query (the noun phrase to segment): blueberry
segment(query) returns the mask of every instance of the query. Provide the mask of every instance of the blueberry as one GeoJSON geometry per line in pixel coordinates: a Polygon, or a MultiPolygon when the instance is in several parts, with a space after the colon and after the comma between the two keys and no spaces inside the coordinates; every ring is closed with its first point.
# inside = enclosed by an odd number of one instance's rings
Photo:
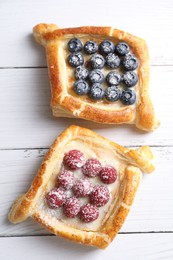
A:
{"type": "Polygon", "coordinates": [[[73,86],[75,93],[79,95],[84,95],[88,93],[90,88],[89,87],[88,83],[86,81],[82,80],[79,80],[75,82],[73,86]]]}
{"type": "Polygon", "coordinates": [[[89,74],[89,78],[92,83],[102,83],[104,80],[104,76],[102,72],[100,71],[102,70],[94,69],[96,70],[92,70],[89,74]]]}
{"type": "Polygon", "coordinates": [[[83,80],[87,78],[89,74],[89,72],[86,68],[82,66],[78,66],[77,68],[76,66],[75,72],[75,76],[76,80],[83,79],[83,80]]]}
{"type": "Polygon", "coordinates": [[[92,98],[94,100],[101,100],[104,96],[104,91],[99,83],[94,83],[92,86],[89,94],[90,98],[92,98]]]}
{"type": "Polygon", "coordinates": [[[123,83],[128,87],[132,87],[136,85],[138,81],[138,77],[136,73],[132,71],[129,71],[125,73],[122,78],[123,78],[123,83]]]}
{"type": "Polygon", "coordinates": [[[127,43],[123,42],[119,42],[115,47],[115,52],[120,55],[127,55],[125,54],[129,53],[130,49],[127,43]]]}
{"type": "Polygon", "coordinates": [[[127,54],[129,55],[126,55],[122,61],[122,65],[124,69],[124,70],[128,71],[135,70],[138,66],[138,61],[136,57],[132,54],[127,54]]]}
{"type": "Polygon", "coordinates": [[[105,63],[105,60],[103,56],[99,54],[93,54],[90,59],[90,63],[92,67],[92,68],[96,69],[100,69],[104,67],[105,63]]]}
{"type": "Polygon", "coordinates": [[[108,73],[106,77],[106,80],[109,85],[115,85],[116,86],[120,84],[121,80],[121,76],[118,72],[112,71],[108,73]]]}
{"type": "Polygon", "coordinates": [[[121,100],[124,105],[130,105],[134,104],[136,100],[136,96],[135,92],[130,89],[123,91],[121,95],[121,100]]]}
{"type": "Polygon", "coordinates": [[[98,50],[98,46],[96,42],[92,41],[87,41],[84,46],[84,49],[87,54],[93,54],[97,52],[98,50]]]}
{"type": "Polygon", "coordinates": [[[105,40],[101,42],[100,45],[100,51],[105,54],[113,53],[115,48],[114,43],[109,40],[105,40]]]}
{"type": "Polygon", "coordinates": [[[106,62],[107,66],[113,69],[118,68],[120,64],[120,58],[116,55],[114,53],[110,53],[106,56],[105,60],[106,58],[106,62]]]}
{"type": "Polygon", "coordinates": [[[70,52],[77,52],[81,51],[83,46],[81,41],[79,39],[75,38],[71,39],[68,43],[68,48],[70,52]]]}
{"type": "Polygon", "coordinates": [[[113,102],[119,100],[121,96],[121,91],[115,86],[111,86],[107,88],[105,92],[105,97],[108,101],[113,102]]]}
{"type": "Polygon", "coordinates": [[[73,53],[68,56],[68,60],[69,64],[73,67],[76,67],[84,64],[84,59],[83,55],[79,52],[80,53],[73,53]]]}

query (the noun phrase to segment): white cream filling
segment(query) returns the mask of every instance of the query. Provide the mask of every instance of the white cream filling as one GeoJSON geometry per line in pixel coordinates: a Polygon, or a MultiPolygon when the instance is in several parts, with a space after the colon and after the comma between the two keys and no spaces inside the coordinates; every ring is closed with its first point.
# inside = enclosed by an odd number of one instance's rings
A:
{"type": "MultiPolygon", "coordinates": [[[[103,37],[94,36],[86,37],[86,35],[66,35],[66,38],[61,40],[59,45],[60,51],[58,52],[63,53],[65,63],[64,65],[66,68],[66,81],[67,93],[73,95],[84,102],[92,104],[92,106],[99,108],[103,108],[109,110],[112,108],[115,109],[122,109],[126,106],[119,100],[115,102],[108,102],[104,100],[98,101],[97,102],[93,101],[87,97],[87,95],[83,96],[79,96],[75,94],[72,88],[74,81],[75,83],[74,72],[75,68],[70,67],[67,62],[67,58],[70,53],[68,50],[68,42],[71,38],[76,37],[78,38],[84,43],[89,40],[92,40],[100,44],[101,41],[106,38],[110,38],[116,45],[115,38],[108,37],[102,36],[103,37]]],[[[103,70],[102,68],[101,70],[105,77],[110,71],[116,71],[122,74],[122,73],[120,68],[116,69],[111,69],[104,66],[103,70]]],[[[86,63],[89,59],[90,59],[91,55],[86,55],[83,50],[82,52],[86,63]]],[[[134,88],[133,88],[138,98],[139,81],[134,88]]],[[[105,89],[107,88],[107,84],[105,80],[104,81],[101,86],[105,89]]],[[[123,84],[121,84],[118,86],[120,89],[124,89],[123,84]]],[[[134,104],[129,107],[135,108],[136,105],[136,101],[134,104]]],[[[137,73],[137,69],[135,72],[137,73]]]]}
{"type": "MultiPolygon", "coordinates": [[[[125,163],[117,157],[116,160],[116,153],[114,150],[107,147],[97,146],[93,146],[93,144],[87,143],[87,145],[82,141],[77,140],[73,140],[68,143],[67,144],[60,159],[57,163],[55,167],[51,177],[46,188],[46,192],[40,196],[37,207],[39,207],[39,211],[44,212],[45,215],[52,217],[55,223],[55,219],[61,220],[64,223],[72,226],[79,229],[96,231],[102,226],[109,216],[110,210],[115,206],[116,202],[116,196],[118,199],[118,193],[120,185],[120,178],[124,171],[125,163]],[[78,217],[72,218],[67,218],[63,213],[63,208],[55,209],[50,209],[47,205],[45,199],[45,194],[52,189],[55,185],[56,179],[62,168],[62,160],[65,153],[73,149],[77,149],[83,152],[86,158],[86,159],[91,158],[97,158],[101,162],[102,166],[111,165],[117,170],[118,176],[117,180],[113,184],[107,185],[111,195],[108,203],[104,206],[99,208],[99,215],[98,219],[90,223],[83,223],[78,217]]],[[[84,177],[80,169],[73,171],[75,179],[80,179],[84,177]]],[[[94,178],[89,178],[93,185],[103,184],[98,176],[94,178]]],[[[81,202],[81,205],[88,203],[89,201],[88,197],[83,198],[79,198],[81,202]]],[[[73,195],[72,191],[68,191],[67,193],[69,197],[73,195]]]]}

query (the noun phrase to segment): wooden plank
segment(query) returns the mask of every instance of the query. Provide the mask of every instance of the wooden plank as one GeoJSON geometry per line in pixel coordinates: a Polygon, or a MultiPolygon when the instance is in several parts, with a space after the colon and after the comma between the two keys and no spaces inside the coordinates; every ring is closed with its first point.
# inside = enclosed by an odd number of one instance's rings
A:
{"type": "MultiPolygon", "coordinates": [[[[148,232],[173,231],[173,206],[172,202],[173,190],[172,191],[173,175],[171,174],[172,168],[171,163],[173,155],[173,147],[155,147],[153,150],[156,161],[156,171],[150,175],[144,175],[133,206],[129,215],[121,231],[122,232],[148,232]]],[[[1,167],[0,182],[1,189],[0,190],[1,204],[4,208],[0,212],[0,236],[8,235],[31,235],[46,234],[48,233],[30,219],[22,223],[15,225],[10,224],[7,220],[7,214],[14,200],[20,194],[26,192],[41,163],[43,156],[47,150],[33,150],[18,150],[0,151],[0,163],[1,167]]]]}
{"type": "Polygon", "coordinates": [[[155,132],[147,133],[140,131],[133,126],[127,126],[123,125],[115,126],[110,126],[102,125],[82,120],[76,119],[53,118],[49,104],[50,102],[50,93],[49,82],[47,73],[47,69],[32,69],[0,70],[0,85],[2,86],[0,98],[0,120],[1,124],[0,133],[0,149],[23,148],[48,148],[53,141],[60,132],[71,124],[74,124],[90,128],[98,133],[123,145],[137,145],[141,144],[160,145],[173,145],[173,120],[171,108],[172,104],[173,89],[171,84],[172,80],[173,67],[155,66],[157,67],[151,67],[151,94],[155,107],[156,113],[161,121],[161,127],[157,130],[155,132]]]}
{"type": "Polygon", "coordinates": [[[97,259],[102,260],[106,259],[113,260],[117,259],[118,260],[136,259],[143,260],[149,260],[160,259],[169,260],[173,259],[173,234],[133,234],[129,235],[118,235],[116,239],[112,243],[106,250],[98,250],[98,249],[76,244],[57,237],[42,236],[36,237],[18,237],[0,238],[1,259],[24,259],[28,260],[33,259],[41,260],[54,259],[65,259],[69,258],[72,260],[93,260],[97,259]]]}
{"type": "Polygon", "coordinates": [[[46,61],[44,51],[41,47],[36,44],[32,36],[32,27],[37,24],[43,22],[52,23],[56,23],[61,27],[69,27],[85,25],[94,25],[103,26],[110,25],[128,31],[145,39],[148,43],[150,49],[151,63],[159,65],[172,65],[173,57],[172,47],[173,45],[173,38],[171,33],[172,29],[173,4],[172,0],[159,1],[141,0],[142,1],[134,0],[129,1],[127,0],[119,1],[118,6],[116,2],[112,0],[107,0],[106,9],[104,0],[99,2],[99,11],[97,16],[96,10],[98,9],[98,5],[97,1],[88,0],[88,1],[81,4],[81,0],[76,0],[74,5],[73,1],[63,0],[65,1],[50,0],[49,2],[45,1],[25,1],[19,0],[17,1],[1,1],[0,8],[1,25],[0,23],[1,33],[0,50],[1,52],[0,67],[42,66],[46,66],[46,61]],[[84,9],[86,14],[89,14],[90,19],[88,19],[88,15],[83,15],[84,9]],[[75,12],[78,15],[71,15],[75,12]]]}

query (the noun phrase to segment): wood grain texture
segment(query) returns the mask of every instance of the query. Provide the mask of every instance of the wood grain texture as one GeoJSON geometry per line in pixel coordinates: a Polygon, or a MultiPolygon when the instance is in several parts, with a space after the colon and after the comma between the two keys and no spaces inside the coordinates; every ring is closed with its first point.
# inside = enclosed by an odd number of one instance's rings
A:
{"type": "Polygon", "coordinates": [[[1,257],[3,260],[16,259],[20,259],[31,260],[29,259],[38,260],[57,259],[59,260],[68,258],[70,256],[70,260],[94,260],[96,259],[101,260],[106,259],[113,260],[117,259],[118,260],[136,259],[143,260],[164,260],[173,259],[173,234],[135,234],[123,235],[119,234],[109,247],[105,250],[100,250],[93,248],[80,245],[52,236],[33,237],[22,237],[0,238],[0,243],[2,247],[7,249],[1,252],[1,257]],[[20,244],[20,250],[17,250],[19,247],[20,244]]]}
{"type": "Polygon", "coordinates": [[[16,1],[1,1],[0,6],[0,12],[1,22],[0,26],[1,30],[0,53],[1,57],[0,62],[0,67],[45,66],[46,64],[45,56],[43,48],[36,44],[31,34],[33,26],[41,22],[50,23],[54,23],[61,27],[72,27],[86,25],[112,26],[129,32],[146,40],[149,46],[150,51],[151,63],[158,65],[173,65],[173,55],[172,48],[173,44],[172,27],[173,5],[171,0],[159,1],[141,0],[140,2],[137,0],[123,0],[118,2],[111,0],[106,1],[102,0],[99,1],[99,7],[96,1],[89,0],[81,4],[81,0],[75,0],[75,4],[71,1],[66,0],[34,1],[26,1],[18,0],[16,1]]]}
{"type": "MultiPolygon", "coordinates": [[[[173,148],[171,147],[163,148],[157,147],[152,149],[156,159],[157,169],[150,175],[144,174],[134,204],[128,217],[120,232],[148,232],[173,231],[173,218],[172,189],[173,175],[170,174],[172,169],[171,162],[173,154],[173,148]]],[[[22,193],[26,192],[32,181],[43,158],[43,156],[47,150],[11,150],[7,151],[0,151],[0,163],[1,167],[0,182],[1,189],[0,192],[1,202],[3,206],[3,211],[0,211],[0,236],[9,235],[25,235],[48,234],[41,227],[29,219],[21,224],[14,225],[8,222],[7,218],[7,214],[15,198],[22,193]]]]}
{"type": "Polygon", "coordinates": [[[47,150],[39,149],[49,147],[58,134],[70,124],[77,124],[90,128],[98,133],[123,145],[129,145],[136,146],[144,144],[154,145],[157,169],[153,174],[144,176],[133,207],[121,232],[140,232],[140,234],[120,234],[106,251],[100,251],[90,248],[77,245],[56,237],[37,236],[33,237],[0,237],[0,256],[1,260],[18,259],[48,260],[69,258],[77,260],[94,259],[102,260],[106,258],[113,260],[139,259],[146,260],[173,259],[173,234],[142,234],[141,232],[167,232],[173,231],[173,205],[172,201],[173,195],[172,183],[173,133],[172,101],[173,91],[172,85],[173,65],[173,54],[172,50],[173,42],[172,26],[173,22],[173,0],[147,0],[123,0],[119,1],[107,0],[99,0],[99,8],[97,1],[88,0],[82,2],[78,0],[73,1],[63,0],[34,0],[26,1],[19,0],[0,1],[1,32],[0,51],[0,120],[1,124],[0,131],[0,149],[5,149],[0,151],[0,195],[1,199],[0,222],[0,236],[35,235],[49,234],[30,219],[16,226],[11,224],[7,221],[7,213],[14,199],[19,194],[27,190],[47,150]],[[32,27],[40,22],[55,23],[61,27],[70,27],[88,25],[113,26],[129,32],[146,40],[150,49],[151,73],[151,95],[156,109],[156,113],[161,121],[161,127],[153,133],[143,133],[131,126],[107,127],[81,120],[65,119],[53,119],[49,105],[50,101],[50,93],[47,69],[38,69],[37,67],[46,67],[45,50],[35,42],[32,35],[32,27]],[[13,69],[16,67],[34,67],[30,69],[13,69]],[[12,69],[1,69],[7,67],[12,69]]]}
{"type": "Polygon", "coordinates": [[[135,126],[106,126],[82,120],[74,119],[53,118],[50,107],[50,94],[49,81],[47,73],[47,69],[28,69],[6,70],[0,70],[0,85],[3,86],[0,97],[0,119],[1,123],[0,134],[0,149],[23,148],[47,148],[61,131],[70,125],[75,124],[89,128],[104,136],[117,142],[123,145],[140,145],[144,144],[157,145],[173,145],[173,120],[171,107],[172,105],[172,101],[173,89],[171,84],[172,80],[173,67],[155,67],[151,67],[151,78],[150,89],[152,99],[155,106],[156,113],[161,121],[161,127],[154,132],[147,133],[136,129],[135,126]]]}

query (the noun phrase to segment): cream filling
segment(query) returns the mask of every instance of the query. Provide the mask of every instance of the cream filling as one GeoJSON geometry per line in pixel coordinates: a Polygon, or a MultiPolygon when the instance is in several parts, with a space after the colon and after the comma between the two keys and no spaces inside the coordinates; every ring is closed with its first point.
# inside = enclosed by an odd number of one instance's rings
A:
{"type": "MultiPolygon", "coordinates": [[[[91,36],[86,37],[86,35],[66,35],[61,41],[60,39],[59,48],[59,52],[63,58],[64,62],[63,66],[66,72],[66,84],[65,84],[67,88],[66,93],[74,96],[78,99],[82,100],[84,103],[88,103],[93,106],[99,108],[106,109],[104,110],[109,110],[114,109],[112,110],[122,109],[126,106],[119,100],[115,102],[108,102],[105,100],[98,101],[96,102],[91,100],[87,95],[83,96],[78,96],[78,95],[74,93],[72,86],[75,81],[74,75],[74,71],[75,69],[69,66],[67,60],[67,58],[70,53],[67,48],[68,42],[71,38],[75,37],[80,38],[84,45],[84,43],[89,40],[92,40],[100,44],[101,41],[106,38],[106,39],[110,38],[110,40],[114,42],[115,45],[118,41],[113,37],[97,36],[93,35],[95,36],[89,35],[91,36]]],[[[121,69],[112,69],[106,68],[105,65],[103,69],[101,69],[101,70],[105,77],[110,71],[116,71],[122,74],[122,73],[121,69]]],[[[139,80],[138,82],[134,88],[133,88],[136,94],[138,100],[139,80]]],[[[86,55],[83,51],[83,55],[86,63],[89,59],[90,59],[91,55],[86,55]]],[[[107,84],[105,80],[102,84],[102,87],[106,90],[107,84]]],[[[118,87],[121,89],[124,89],[124,87],[121,83],[118,87]]],[[[129,107],[134,108],[136,107],[136,101],[134,104],[129,107]]],[[[137,69],[135,72],[138,73],[137,69]]]]}
{"type": "MultiPolygon", "coordinates": [[[[119,189],[120,185],[120,180],[122,177],[124,171],[124,167],[126,166],[125,162],[116,156],[116,152],[112,149],[107,147],[103,147],[99,144],[95,145],[88,143],[87,142],[87,146],[84,141],[78,140],[71,140],[66,146],[61,157],[56,164],[54,170],[46,188],[45,194],[44,194],[41,195],[37,203],[37,206],[42,213],[44,212],[44,215],[52,217],[52,221],[56,222],[57,219],[68,225],[82,230],[86,230],[97,231],[105,222],[109,218],[109,213],[116,203],[118,196],[119,189]],[[83,152],[86,158],[86,159],[91,158],[97,158],[101,162],[102,166],[110,165],[116,168],[118,173],[118,177],[114,184],[107,185],[111,195],[109,201],[105,206],[99,208],[99,215],[98,219],[90,223],[82,223],[78,217],[72,218],[67,218],[63,213],[63,208],[55,209],[50,209],[47,205],[45,199],[45,195],[48,191],[55,187],[55,181],[58,175],[63,168],[62,161],[64,154],[73,149],[77,149],[83,152]]],[[[73,171],[76,179],[80,179],[84,177],[80,169],[73,171]]],[[[92,185],[103,184],[99,178],[100,177],[90,178],[92,185]]],[[[81,205],[88,203],[89,201],[88,197],[80,198],[81,205]]],[[[68,197],[73,196],[72,191],[67,191],[68,197]]]]}

